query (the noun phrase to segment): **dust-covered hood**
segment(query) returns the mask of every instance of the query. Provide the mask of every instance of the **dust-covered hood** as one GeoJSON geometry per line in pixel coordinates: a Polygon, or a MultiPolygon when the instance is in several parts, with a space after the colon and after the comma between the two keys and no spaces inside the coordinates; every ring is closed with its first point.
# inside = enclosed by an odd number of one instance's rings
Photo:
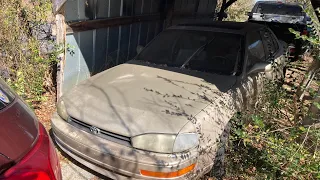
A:
{"type": "Polygon", "coordinates": [[[177,134],[189,121],[191,116],[195,116],[197,114],[210,103],[210,99],[214,99],[213,96],[218,96],[232,86],[236,82],[236,77],[230,76],[225,76],[191,71],[177,68],[159,68],[141,64],[135,60],[131,62],[117,66],[92,77],[80,84],[63,96],[63,100],[66,106],[68,114],[72,117],[78,120],[107,131],[129,137],[146,133],[160,133],[177,134]]]}

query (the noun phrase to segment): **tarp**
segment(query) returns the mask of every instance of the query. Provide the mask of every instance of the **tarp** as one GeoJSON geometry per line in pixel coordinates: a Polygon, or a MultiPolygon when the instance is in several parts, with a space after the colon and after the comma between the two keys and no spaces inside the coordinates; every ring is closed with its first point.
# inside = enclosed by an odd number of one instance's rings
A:
{"type": "Polygon", "coordinates": [[[53,13],[56,14],[61,8],[65,3],[67,0],[52,0],[53,6],[53,13]]]}

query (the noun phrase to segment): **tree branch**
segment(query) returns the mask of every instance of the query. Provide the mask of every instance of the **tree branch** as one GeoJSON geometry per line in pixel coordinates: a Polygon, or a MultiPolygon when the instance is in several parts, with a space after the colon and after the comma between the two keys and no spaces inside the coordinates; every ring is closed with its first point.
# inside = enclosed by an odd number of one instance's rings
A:
{"type": "Polygon", "coordinates": [[[222,21],[224,17],[224,13],[226,9],[232,5],[233,3],[237,1],[238,0],[229,0],[228,2],[225,0],[223,0],[223,1],[220,11],[218,15],[218,21],[222,21]]]}

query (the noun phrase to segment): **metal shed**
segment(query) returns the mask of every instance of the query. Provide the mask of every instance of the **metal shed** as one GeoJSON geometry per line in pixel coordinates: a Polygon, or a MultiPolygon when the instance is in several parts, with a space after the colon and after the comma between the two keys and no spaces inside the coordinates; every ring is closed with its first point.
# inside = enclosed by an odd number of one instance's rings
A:
{"type": "Polygon", "coordinates": [[[56,21],[57,43],[65,45],[65,52],[59,55],[60,61],[57,74],[58,97],[82,81],[95,74],[119,64],[123,63],[135,57],[136,53],[136,47],[140,45],[144,46],[168,26],[192,20],[205,20],[212,19],[217,5],[217,0],[53,0],[54,7],[54,11],[56,15],[56,21]]]}

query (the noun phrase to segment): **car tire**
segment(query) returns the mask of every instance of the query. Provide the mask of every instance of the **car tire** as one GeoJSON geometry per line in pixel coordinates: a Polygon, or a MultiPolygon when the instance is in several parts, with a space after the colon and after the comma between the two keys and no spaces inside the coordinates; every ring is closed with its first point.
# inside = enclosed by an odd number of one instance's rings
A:
{"type": "Polygon", "coordinates": [[[227,146],[229,139],[230,129],[230,125],[228,122],[228,124],[224,130],[220,137],[219,145],[214,162],[214,164],[209,174],[210,177],[214,177],[219,180],[222,180],[226,173],[225,158],[225,154],[227,147],[227,146]]]}

